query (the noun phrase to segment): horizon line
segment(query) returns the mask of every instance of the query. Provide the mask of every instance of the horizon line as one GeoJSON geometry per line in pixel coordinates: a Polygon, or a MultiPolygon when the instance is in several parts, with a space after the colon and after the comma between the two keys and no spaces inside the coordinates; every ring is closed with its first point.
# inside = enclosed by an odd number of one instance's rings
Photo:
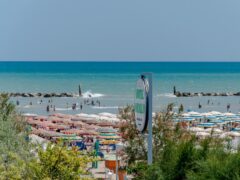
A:
{"type": "Polygon", "coordinates": [[[85,63],[87,62],[91,63],[102,62],[117,63],[122,62],[126,63],[128,62],[130,63],[135,62],[139,63],[143,62],[144,63],[148,62],[153,63],[187,63],[204,63],[208,62],[213,63],[240,63],[240,60],[236,61],[220,61],[222,60],[216,61],[209,60],[195,61],[190,61],[182,60],[184,61],[178,60],[180,61],[175,60],[171,61],[164,61],[158,60],[160,61],[148,60],[113,60],[115,61],[111,60],[0,60],[0,62],[81,62],[85,63]]]}

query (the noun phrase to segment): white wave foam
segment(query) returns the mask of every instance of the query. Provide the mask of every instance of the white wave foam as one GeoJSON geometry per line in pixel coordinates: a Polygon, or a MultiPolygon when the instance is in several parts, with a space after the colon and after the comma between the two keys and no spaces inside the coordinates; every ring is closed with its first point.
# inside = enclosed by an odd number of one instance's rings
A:
{"type": "Polygon", "coordinates": [[[56,111],[67,111],[72,110],[72,108],[56,108],[56,111]]]}
{"type": "Polygon", "coordinates": [[[105,94],[96,93],[92,93],[91,91],[87,91],[83,93],[82,96],[84,98],[94,98],[103,97],[104,95],[105,94]]]}
{"type": "Polygon", "coordinates": [[[159,94],[156,96],[160,97],[164,97],[175,98],[177,96],[171,93],[162,93],[164,94],[159,94]]]}

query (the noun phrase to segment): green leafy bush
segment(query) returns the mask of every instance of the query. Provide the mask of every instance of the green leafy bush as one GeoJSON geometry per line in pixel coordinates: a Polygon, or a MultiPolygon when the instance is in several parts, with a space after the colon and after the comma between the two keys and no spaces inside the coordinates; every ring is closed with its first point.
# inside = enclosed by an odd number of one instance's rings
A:
{"type": "Polygon", "coordinates": [[[137,131],[134,120],[134,110],[131,106],[121,111],[122,117],[127,120],[127,123],[120,129],[126,138],[127,142],[126,151],[129,157],[129,171],[134,177],[136,179],[172,180],[182,180],[189,179],[204,180],[208,179],[215,180],[228,180],[232,179],[235,180],[240,179],[240,151],[232,152],[230,147],[225,146],[223,140],[212,137],[207,138],[202,140],[197,138],[179,126],[173,123],[172,103],[170,104],[165,112],[157,113],[153,120],[153,157],[154,163],[150,166],[147,165],[147,157],[146,153],[147,151],[146,138],[137,131]]]}

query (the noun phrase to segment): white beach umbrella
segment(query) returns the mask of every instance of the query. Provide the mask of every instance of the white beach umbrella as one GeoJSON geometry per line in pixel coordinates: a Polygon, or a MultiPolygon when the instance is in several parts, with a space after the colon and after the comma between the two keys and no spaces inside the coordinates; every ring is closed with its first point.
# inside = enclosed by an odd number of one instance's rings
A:
{"type": "Polygon", "coordinates": [[[201,113],[192,111],[187,114],[191,115],[201,115],[199,114],[201,113]]]}
{"type": "Polygon", "coordinates": [[[196,132],[196,136],[202,136],[203,137],[210,136],[210,133],[206,132],[196,132]]]}
{"type": "Polygon", "coordinates": [[[98,120],[99,118],[99,116],[95,115],[84,114],[82,113],[80,114],[75,115],[82,120],[87,120],[85,121],[90,120],[98,120]]]}
{"type": "Polygon", "coordinates": [[[219,137],[221,138],[232,137],[240,137],[240,133],[231,131],[229,132],[222,133],[219,137]]]}
{"type": "Polygon", "coordinates": [[[89,114],[88,117],[91,118],[99,119],[101,117],[99,115],[91,114],[89,114]]]}
{"type": "Polygon", "coordinates": [[[217,128],[208,128],[204,131],[207,132],[212,132],[213,131],[215,133],[222,133],[223,131],[221,129],[217,128]]]}
{"type": "Polygon", "coordinates": [[[49,141],[45,139],[34,134],[30,134],[29,136],[30,140],[33,144],[39,144],[48,143],[49,141]]]}
{"type": "Polygon", "coordinates": [[[117,122],[121,121],[117,118],[113,118],[100,116],[100,118],[99,119],[103,121],[113,122],[117,122]]]}
{"type": "Polygon", "coordinates": [[[212,114],[208,112],[209,113],[203,113],[200,115],[205,116],[213,116],[213,114],[212,114]]]}
{"type": "Polygon", "coordinates": [[[81,113],[80,114],[76,114],[76,116],[81,117],[87,117],[88,115],[89,114],[81,113]]]}
{"type": "Polygon", "coordinates": [[[213,115],[222,115],[222,113],[217,111],[210,111],[209,113],[213,115]]]}
{"type": "Polygon", "coordinates": [[[240,137],[240,133],[239,132],[231,131],[230,132],[226,132],[231,136],[236,137],[240,137]]]}
{"type": "Polygon", "coordinates": [[[188,113],[183,113],[182,116],[190,116],[190,114],[188,113]]]}
{"type": "Polygon", "coordinates": [[[225,116],[237,116],[235,114],[231,113],[224,113],[225,116]]]}
{"type": "Polygon", "coordinates": [[[97,115],[102,116],[113,118],[116,118],[118,116],[115,114],[110,113],[106,112],[102,112],[104,113],[100,113],[97,115]]]}
{"type": "Polygon", "coordinates": [[[195,127],[191,127],[187,130],[194,132],[203,132],[205,130],[203,128],[195,127]]]}
{"type": "Polygon", "coordinates": [[[228,138],[232,137],[226,132],[225,132],[221,134],[220,133],[219,138],[225,138],[230,137],[228,138]]]}

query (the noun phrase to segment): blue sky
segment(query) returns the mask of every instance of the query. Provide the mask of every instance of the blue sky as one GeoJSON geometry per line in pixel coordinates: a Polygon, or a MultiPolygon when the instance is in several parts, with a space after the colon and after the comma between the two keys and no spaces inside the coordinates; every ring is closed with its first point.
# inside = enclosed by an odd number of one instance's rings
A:
{"type": "Polygon", "coordinates": [[[109,61],[130,60],[173,61],[236,61],[240,60],[240,0],[148,0],[120,0],[120,1],[108,0],[0,0],[0,60],[82,60],[86,61],[90,60],[95,61],[102,60],[109,61]]]}

